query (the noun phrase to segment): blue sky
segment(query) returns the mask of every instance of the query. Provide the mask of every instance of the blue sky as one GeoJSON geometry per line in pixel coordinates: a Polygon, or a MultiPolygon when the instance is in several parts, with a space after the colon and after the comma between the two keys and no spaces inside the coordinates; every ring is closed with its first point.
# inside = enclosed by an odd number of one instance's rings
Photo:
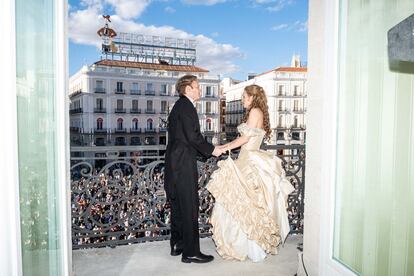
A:
{"type": "Polygon", "coordinates": [[[197,40],[197,65],[209,70],[215,75],[229,76],[241,80],[245,79],[248,73],[260,73],[279,66],[289,65],[292,54],[300,54],[302,61],[307,61],[307,30],[308,0],[303,0],[153,0],[69,0],[69,38],[70,75],[74,74],[84,64],[90,64],[100,59],[99,38],[95,32],[105,23],[101,14],[111,14],[112,26],[117,32],[130,32],[148,35],[155,35],[193,39],[197,40]]]}

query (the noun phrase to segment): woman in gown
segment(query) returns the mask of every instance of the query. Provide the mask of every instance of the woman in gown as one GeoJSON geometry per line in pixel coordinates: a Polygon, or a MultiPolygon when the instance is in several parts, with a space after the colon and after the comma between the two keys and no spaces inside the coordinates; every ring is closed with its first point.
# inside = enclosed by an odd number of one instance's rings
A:
{"type": "Polygon", "coordinates": [[[233,161],[230,156],[226,159],[218,162],[218,169],[214,171],[208,184],[207,188],[215,199],[215,205],[212,212],[211,219],[213,238],[218,254],[226,259],[244,260],[248,257],[255,262],[261,261],[269,254],[276,254],[278,245],[283,242],[290,231],[286,208],[287,197],[294,189],[287,179],[281,165],[281,160],[272,153],[259,149],[264,138],[268,140],[271,134],[266,96],[262,87],[255,85],[250,85],[245,88],[243,95],[243,104],[246,109],[246,115],[242,123],[237,128],[241,136],[229,143],[219,147],[223,150],[230,151],[241,146],[241,150],[237,159],[233,161]]]}

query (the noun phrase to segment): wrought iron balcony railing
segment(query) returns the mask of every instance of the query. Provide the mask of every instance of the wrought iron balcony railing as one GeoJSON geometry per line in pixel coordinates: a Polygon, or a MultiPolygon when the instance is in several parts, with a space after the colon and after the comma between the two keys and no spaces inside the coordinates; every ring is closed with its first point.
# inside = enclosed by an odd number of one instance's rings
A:
{"type": "MultiPolygon", "coordinates": [[[[72,160],[71,177],[72,249],[112,246],[149,241],[170,239],[170,209],[164,190],[164,165],[163,156],[151,156],[135,155],[135,152],[127,152],[127,156],[112,155],[105,158],[87,157],[72,160]]],[[[265,148],[276,151],[277,156],[282,159],[282,164],[287,177],[296,189],[288,198],[288,211],[291,233],[303,233],[303,218],[305,174],[305,145],[272,145],[265,148]]],[[[211,236],[209,219],[214,203],[214,199],[205,187],[208,182],[213,171],[217,169],[218,158],[213,157],[204,162],[198,162],[199,174],[199,230],[201,236],[211,236]]],[[[237,153],[231,157],[236,158],[237,153]]]]}
{"type": "Polygon", "coordinates": [[[106,93],[106,92],[105,88],[101,87],[95,87],[94,92],[97,93],[106,93]]]}
{"type": "Polygon", "coordinates": [[[141,90],[131,89],[130,92],[131,95],[141,95],[141,90]]]}
{"type": "Polygon", "coordinates": [[[106,113],[106,108],[98,107],[99,108],[94,108],[94,113],[106,113]]]}
{"type": "Polygon", "coordinates": [[[139,108],[131,108],[130,111],[131,114],[140,114],[141,113],[141,109],[139,108]]]}

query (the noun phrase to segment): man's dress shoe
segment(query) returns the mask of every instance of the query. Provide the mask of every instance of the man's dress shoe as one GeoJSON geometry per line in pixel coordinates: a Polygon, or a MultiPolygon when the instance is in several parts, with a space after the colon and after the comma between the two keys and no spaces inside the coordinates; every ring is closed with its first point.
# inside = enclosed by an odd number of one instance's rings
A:
{"type": "Polygon", "coordinates": [[[184,249],[177,244],[179,243],[177,243],[171,246],[171,256],[177,256],[182,254],[183,250],[184,249]]]}
{"type": "Polygon", "coordinates": [[[205,263],[210,262],[214,260],[214,257],[210,255],[206,255],[200,252],[200,253],[194,256],[184,256],[183,254],[181,261],[185,263],[192,263],[190,262],[197,263],[205,263]]]}

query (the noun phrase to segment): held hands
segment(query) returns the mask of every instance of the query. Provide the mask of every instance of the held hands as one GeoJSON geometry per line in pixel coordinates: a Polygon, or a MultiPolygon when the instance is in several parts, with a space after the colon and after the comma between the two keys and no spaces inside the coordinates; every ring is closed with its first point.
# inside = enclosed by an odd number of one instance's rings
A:
{"type": "Polygon", "coordinates": [[[211,154],[214,155],[216,157],[218,157],[224,153],[228,150],[228,146],[224,145],[219,145],[221,146],[216,146],[214,149],[213,153],[211,154]]]}

